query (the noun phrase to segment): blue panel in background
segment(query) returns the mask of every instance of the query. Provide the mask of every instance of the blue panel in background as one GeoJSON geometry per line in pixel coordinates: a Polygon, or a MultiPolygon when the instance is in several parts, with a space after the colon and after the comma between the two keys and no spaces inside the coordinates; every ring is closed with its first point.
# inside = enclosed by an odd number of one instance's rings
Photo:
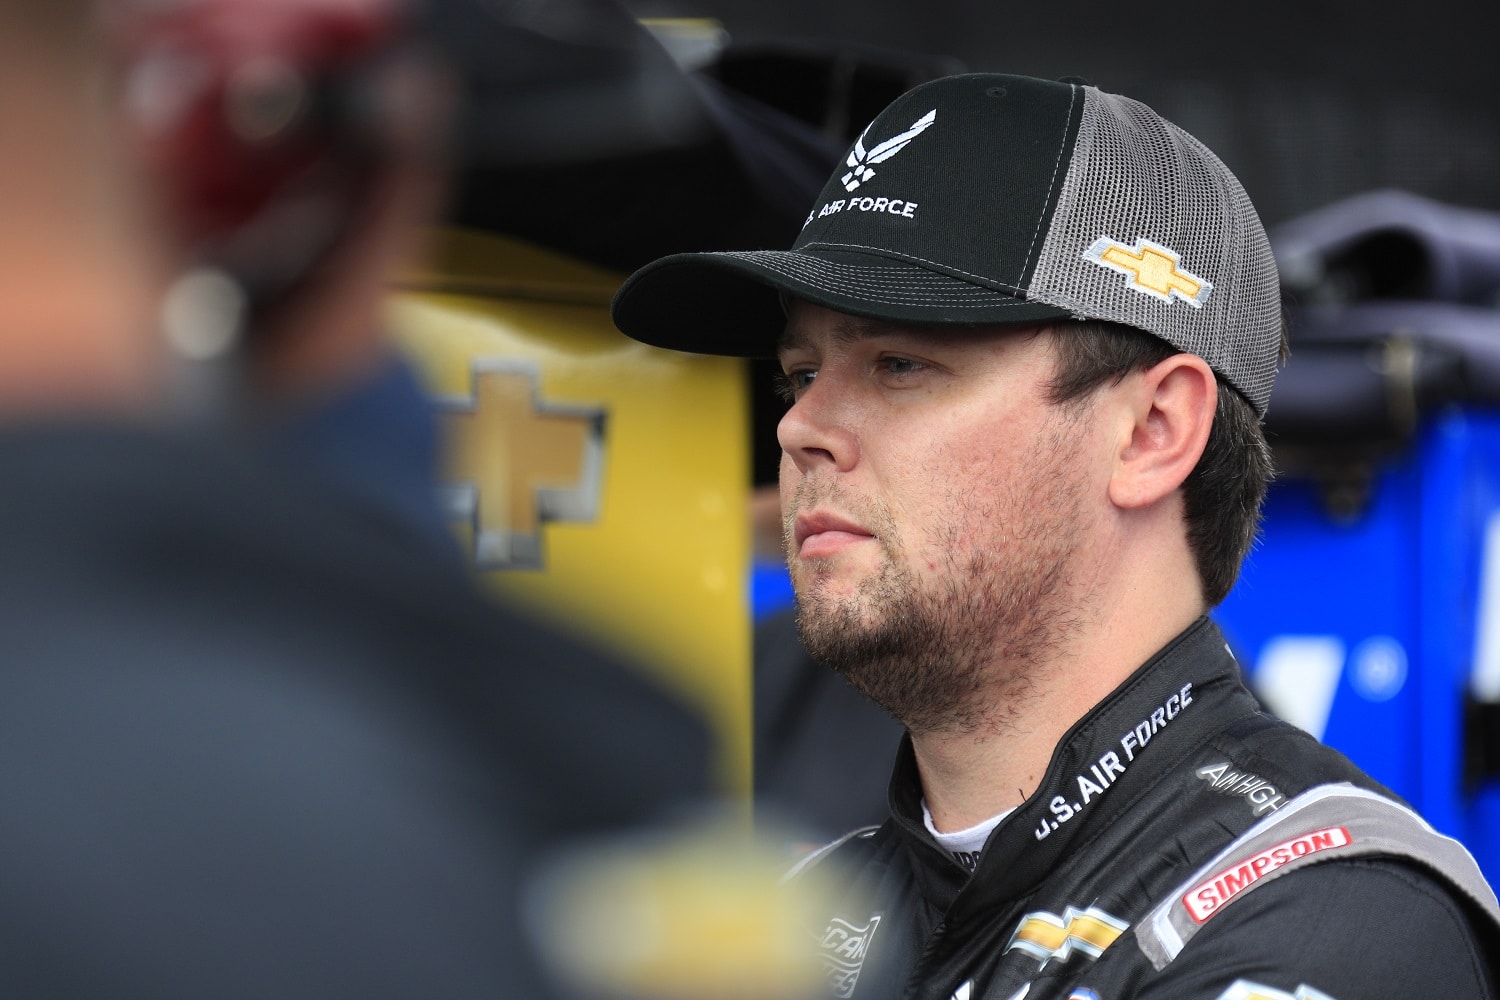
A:
{"type": "Polygon", "coordinates": [[[1419,637],[1416,461],[1414,456],[1378,476],[1369,505],[1355,521],[1341,521],[1327,514],[1316,486],[1304,480],[1279,481],[1268,494],[1262,541],[1245,562],[1238,585],[1213,615],[1261,696],[1282,716],[1344,751],[1379,781],[1411,800],[1418,786],[1419,697],[1408,667],[1419,637]],[[1393,661],[1407,668],[1376,675],[1370,668],[1393,661]]]}
{"type": "Polygon", "coordinates": [[[767,561],[757,559],[752,566],[751,585],[751,603],[753,619],[756,623],[781,610],[791,607],[796,601],[785,563],[781,560],[767,561]]]}
{"type": "Polygon", "coordinates": [[[1493,882],[1500,882],[1500,785],[1490,782],[1473,791],[1463,786],[1463,707],[1474,667],[1485,535],[1491,517],[1500,509],[1500,415],[1451,409],[1436,416],[1411,448],[1386,462],[1375,475],[1367,506],[1351,519],[1331,516],[1314,483],[1290,478],[1274,485],[1267,501],[1263,541],[1246,564],[1239,584],[1215,614],[1256,688],[1268,705],[1340,750],[1404,798],[1440,830],[1465,842],[1493,882]]]}

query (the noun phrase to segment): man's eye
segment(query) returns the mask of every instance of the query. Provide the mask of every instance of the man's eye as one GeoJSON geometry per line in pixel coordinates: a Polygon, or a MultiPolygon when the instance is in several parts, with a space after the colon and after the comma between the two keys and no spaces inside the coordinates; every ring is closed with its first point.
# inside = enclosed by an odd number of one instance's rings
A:
{"type": "Polygon", "coordinates": [[[912,374],[923,370],[926,366],[920,362],[901,357],[883,357],[878,363],[882,371],[886,373],[899,376],[912,374]]]}
{"type": "Polygon", "coordinates": [[[788,403],[795,402],[798,395],[810,385],[816,375],[816,370],[797,370],[787,373],[777,373],[774,378],[777,394],[788,403]]]}

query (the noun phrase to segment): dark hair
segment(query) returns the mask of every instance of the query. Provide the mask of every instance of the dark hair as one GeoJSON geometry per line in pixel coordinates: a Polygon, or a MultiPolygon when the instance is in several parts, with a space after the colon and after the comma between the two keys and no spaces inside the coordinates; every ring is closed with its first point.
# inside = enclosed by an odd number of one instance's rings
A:
{"type": "MultiPolygon", "coordinates": [[[[1203,454],[1183,485],[1188,542],[1196,561],[1205,600],[1211,608],[1223,600],[1235,582],[1242,561],[1254,543],[1259,526],[1261,504],[1273,474],[1272,457],[1254,408],[1243,395],[1220,379],[1216,413],[1203,454]]],[[[1100,320],[1061,324],[1054,329],[1057,367],[1049,386],[1051,399],[1058,404],[1082,399],[1107,382],[1117,384],[1130,372],[1148,369],[1180,351],[1159,338],[1132,327],[1100,320]]],[[[1285,327],[1283,323],[1282,357],[1286,354],[1285,327]]]]}

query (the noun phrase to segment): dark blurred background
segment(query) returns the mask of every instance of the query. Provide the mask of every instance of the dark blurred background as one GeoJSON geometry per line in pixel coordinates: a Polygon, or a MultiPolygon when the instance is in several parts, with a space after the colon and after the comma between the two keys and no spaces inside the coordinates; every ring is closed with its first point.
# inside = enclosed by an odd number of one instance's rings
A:
{"type": "MultiPolygon", "coordinates": [[[[1201,5],[1169,10],[1102,1],[1030,7],[953,1],[621,0],[623,12],[644,22],[714,107],[717,131],[712,142],[585,165],[571,177],[549,164],[523,180],[532,191],[562,185],[588,208],[564,213],[548,207],[527,220],[492,181],[473,185],[458,214],[628,272],[665,252],[788,245],[831,164],[886,102],[922,81],[952,72],[990,71],[1077,78],[1145,102],[1208,144],[1241,179],[1276,242],[1278,226],[1366,192],[1395,191],[1426,201],[1483,213],[1500,211],[1500,112],[1489,93],[1494,35],[1479,4],[1446,2],[1401,10],[1278,0],[1253,6],[1201,5]]],[[[1385,404],[1385,378],[1347,375],[1349,402],[1329,403],[1313,345],[1300,343],[1306,380],[1288,376],[1269,431],[1281,440],[1283,468],[1302,463],[1293,448],[1303,438],[1355,430],[1362,462],[1368,440],[1407,436],[1385,404]],[[1309,383],[1311,399],[1302,403],[1299,380],[1309,383]]],[[[1433,251],[1404,243],[1395,256],[1375,245],[1339,272],[1336,250],[1317,248],[1321,266],[1307,276],[1283,259],[1284,292],[1291,307],[1329,298],[1434,298],[1425,288],[1368,286],[1430,270],[1433,251]]],[[[770,364],[754,363],[751,371],[756,485],[773,483],[778,455],[773,427],[781,409],[770,388],[770,364]]],[[[1419,395],[1452,397],[1451,349],[1422,357],[1419,395]]],[[[1441,241],[1446,218],[1416,221],[1441,241]]],[[[1300,326],[1312,337],[1313,320],[1293,316],[1294,351],[1300,326]]],[[[1466,297],[1469,306],[1494,307],[1494,299],[1466,297]]],[[[1383,223],[1374,209],[1364,212],[1371,226],[1383,223]]]]}
{"type": "Polygon", "coordinates": [[[1198,4],[1169,8],[1110,2],[1027,4],[894,0],[627,0],[626,6],[639,17],[707,17],[719,20],[736,48],[788,47],[791,42],[870,47],[908,56],[956,59],[966,70],[1083,77],[1101,88],[1139,98],[1204,141],[1237,173],[1269,226],[1356,192],[1389,186],[1472,207],[1500,208],[1500,114],[1494,96],[1495,12],[1488,4],[1455,2],[1390,5],[1312,3],[1277,0],[1252,5],[1198,4]]]}

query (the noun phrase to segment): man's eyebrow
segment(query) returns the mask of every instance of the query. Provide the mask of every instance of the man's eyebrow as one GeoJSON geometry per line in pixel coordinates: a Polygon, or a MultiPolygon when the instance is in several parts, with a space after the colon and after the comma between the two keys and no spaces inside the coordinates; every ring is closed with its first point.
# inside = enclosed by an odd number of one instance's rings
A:
{"type": "Polygon", "coordinates": [[[808,340],[804,335],[788,326],[777,340],[776,349],[778,354],[797,349],[804,348],[808,345],[808,340]]]}
{"type": "MultiPolygon", "coordinates": [[[[853,316],[841,316],[830,331],[832,343],[839,346],[879,336],[891,336],[914,332],[907,328],[853,316]]],[[[789,323],[777,343],[778,352],[810,347],[810,339],[789,323]]]]}

